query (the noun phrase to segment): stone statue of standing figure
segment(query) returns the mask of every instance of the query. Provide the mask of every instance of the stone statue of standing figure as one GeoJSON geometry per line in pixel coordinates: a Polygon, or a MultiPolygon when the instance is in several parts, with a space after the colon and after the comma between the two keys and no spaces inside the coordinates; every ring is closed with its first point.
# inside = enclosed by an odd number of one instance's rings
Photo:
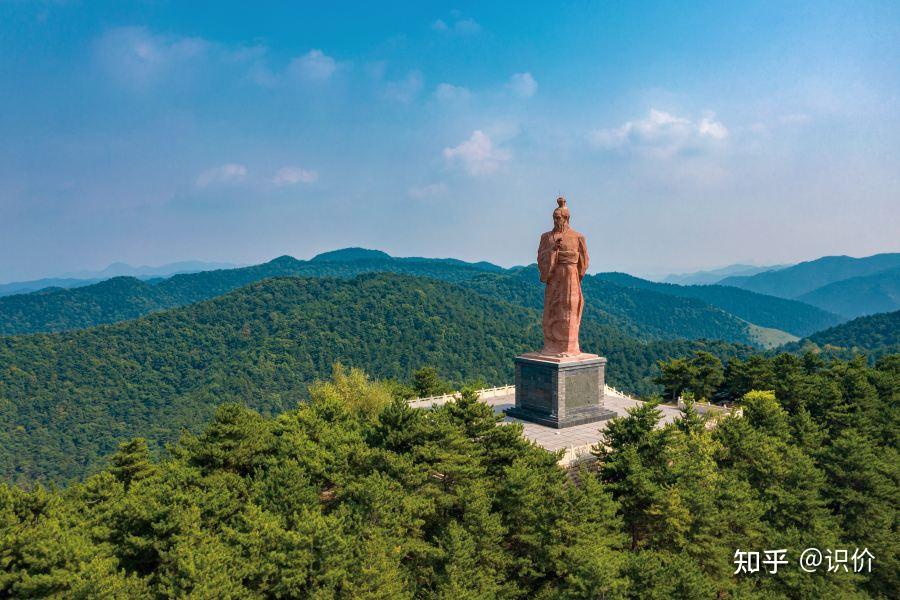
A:
{"type": "Polygon", "coordinates": [[[537,259],[541,283],[546,283],[542,325],[545,343],[540,354],[561,357],[575,356],[581,354],[579,343],[579,330],[584,304],[581,283],[590,262],[584,236],[569,227],[570,214],[564,197],[558,197],[557,202],[558,206],[553,213],[554,229],[541,235],[537,259]]]}
{"type": "Polygon", "coordinates": [[[541,235],[537,258],[541,281],[546,284],[543,315],[544,346],[540,352],[528,352],[515,357],[515,405],[506,409],[507,416],[555,428],[564,428],[613,418],[617,413],[604,407],[606,358],[581,351],[579,344],[579,331],[584,305],[581,283],[590,263],[584,236],[569,227],[570,214],[564,197],[559,197],[553,215],[554,229],[541,235]]]}

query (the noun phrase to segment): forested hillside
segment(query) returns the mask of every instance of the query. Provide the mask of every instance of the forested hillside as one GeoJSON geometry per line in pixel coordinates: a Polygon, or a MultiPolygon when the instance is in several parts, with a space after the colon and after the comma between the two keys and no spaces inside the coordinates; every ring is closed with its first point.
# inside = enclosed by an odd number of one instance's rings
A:
{"type": "MultiPolygon", "coordinates": [[[[365,368],[378,378],[406,378],[417,368],[428,363],[439,368],[443,376],[458,382],[481,377],[493,385],[512,381],[512,356],[541,347],[540,313],[445,282],[394,275],[367,275],[348,280],[283,278],[260,282],[216,299],[122,323],[73,332],[0,337],[0,472],[11,481],[58,480],[87,473],[120,441],[139,434],[158,444],[174,440],[182,428],[195,430],[221,402],[237,401],[268,414],[290,409],[306,396],[306,384],[329,373],[334,361],[365,368]]],[[[641,343],[614,328],[586,318],[581,331],[582,347],[609,357],[609,384],[645,395],[659,389],[653,382],[657,361],[705,348],[720,356],[747,355],[751,349],[722,342],[659,341],[641,343]]]]}
{"type": "Polygon", "coordinates": [[[885,355],[900,353],[900,310],[889,313],[882,313],[858,318],[838,326],[817,333],[795,344],[790,344],[784,348],[789,351],[814,350],[830,355],[846,358],[861,353],[873,360],[885,355]]]}
{"type": "Polygon", "coordinates": [[[553,456],[523,439],[520,425],[496,426],[493,411],[469,394],[436,410],[413,409],[358,373],[337,373],[334,381],[313,387],[311,401],[272,419],[236,405],[224,406],[201,434],[184,436],[165,460],[155,460],[141,439],[122,445],[102,472],[62,490],[28,490],[0,485],[0,597],[259,598],[621,599],[728,598],[894,598],[899,585],[897,397],[900,392],[900,357],[882,360],[874,369],[860,361],[828,363],[786,355],[771,359],[757,358],[727,370],[721,386],[743,405],[743,416],[727,417],[711,430],[691,408],[676,422],[658,430],[659,410],[649,403],[610,423],[595,467],[566,475],[553,456]],[[759,552],[784,548],[783,565],[760,562],[758,572],[737,572],[736,550],[759,552]],[[829,572],[825,561],[805,573],[797,562],[806,547],[834,557],[844,550],[848,572],[829,572]]]}
{"type": "Polygon", "coordinates": [[[430,259],[388,259],[374,258],[355,260],[322,260],[302,261],[283,255],[269,262],[248,267],[177,275],[160,281],[146,282],[130,277],[120,277],[77,289],[55,289],[34,293],[0,298],[0,334],[65,331],[136,318],[151,312],[185,305],[218,296],[248,284],[268,278],[282,276],[335,277],[351,277],[368,272],[390,272],[429,277],[446,281],[462,281],[483,272],[499,269],[488,263],[471,264],[430,259]]]}
{"type": "Polygon", "coordinates": [[[652,282],[622,273],[601,273],[596,278],[623,286],[650,290],[662,294],[686,298],[694,298],[756,325],[781,330],[801,337],[838,324],[844,319],[840,316],[804,302],[781,298],[723,285],[678,285],[652,282]]]}

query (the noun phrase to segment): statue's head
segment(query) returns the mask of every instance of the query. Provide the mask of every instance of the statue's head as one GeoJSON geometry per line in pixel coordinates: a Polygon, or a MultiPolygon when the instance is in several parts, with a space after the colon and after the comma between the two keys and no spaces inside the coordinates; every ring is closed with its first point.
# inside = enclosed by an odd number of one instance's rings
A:
{"type": "Polygon", "coordinates": [[[566,205],[566,199],[560,196],[557,200],[558,207],[553,211],[554,230],[561,231],[568,227],[570,216],[569,210],[566,205]]]}

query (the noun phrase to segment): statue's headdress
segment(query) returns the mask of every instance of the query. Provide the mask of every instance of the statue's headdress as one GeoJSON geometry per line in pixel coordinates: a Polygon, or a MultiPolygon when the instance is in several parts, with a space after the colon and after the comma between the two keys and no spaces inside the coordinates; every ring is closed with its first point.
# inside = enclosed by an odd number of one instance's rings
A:
{"type": "Polygon", "coordinates": [[[558,206],[554,211],[554,214],[558,213],[568,219],[570,215],[569,210],[566,203],[567,203],[566,199],[561,196],[556,199],[558,206]]]}

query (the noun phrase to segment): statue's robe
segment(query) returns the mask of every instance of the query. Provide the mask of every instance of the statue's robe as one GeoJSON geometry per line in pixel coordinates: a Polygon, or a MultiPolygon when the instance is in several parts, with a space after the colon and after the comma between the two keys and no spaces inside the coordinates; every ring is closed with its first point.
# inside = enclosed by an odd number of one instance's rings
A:
{"type": "Polygon", "coordinates": [[[541,353],[551,355],[580,355],[579,330],[584,303],[581,287],[581,281],[587,271],[589,260],[584,236],[570,228],[562,233],[552,231],[544,233],[541,237],[537,259],[541,281],[546,284],[542,324],[544,337],[544,346],[541,353]],[[561,237],[562,241],[561,247],[557,248],[556,240],[561,237]]]}

